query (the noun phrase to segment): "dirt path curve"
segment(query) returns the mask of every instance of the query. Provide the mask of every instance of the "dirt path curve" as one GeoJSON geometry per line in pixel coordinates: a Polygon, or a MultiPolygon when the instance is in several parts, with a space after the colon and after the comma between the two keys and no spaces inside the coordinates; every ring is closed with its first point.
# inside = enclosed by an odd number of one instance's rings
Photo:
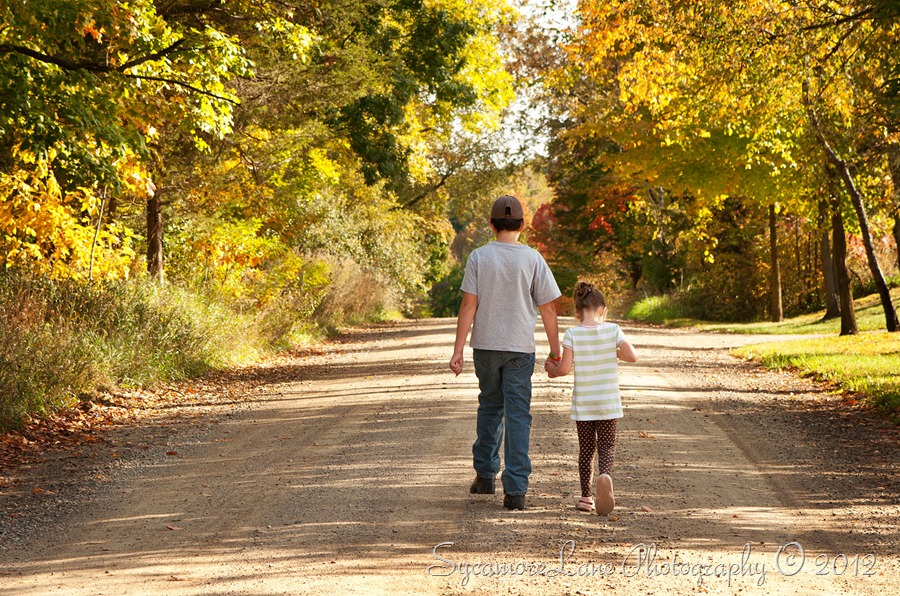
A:
{"type": "Polygon", "coordinates": [[[454,378],[446,368],[453,336],[453,320],[432,320],[397,324],[353,332],[341,347],[297,364],[295,382],[271,387],[271,396],[198,432],[180,434],[86,493],[83,506],[40,526],[27,540],[0,548],[0,594],[454,594],[458,593],[595,594],[615,589],[630,594],[740,593],[745,594],[896,594],[900,579],[900,489],[896,430],[847,413],[831,396],[789,376],[758,371],[728,356],[723,349],[750,338],[625,327],[642,360],[621,370],[627,416],[621,422],[615,474],[618,507],[609,519],[577,512],[576,436],[568,414],[570,380],[535,376],[532,444],[534,470],[526,512],[509,512],[501,507],[502,496],[469,496],[476,385],[470,359],[462,376],[454,378]]]}

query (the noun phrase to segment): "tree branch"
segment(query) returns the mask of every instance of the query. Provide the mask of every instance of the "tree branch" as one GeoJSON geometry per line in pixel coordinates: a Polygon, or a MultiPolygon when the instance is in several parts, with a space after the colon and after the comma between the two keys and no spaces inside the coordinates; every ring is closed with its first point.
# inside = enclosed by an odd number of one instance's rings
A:
{"type": "Polygon", "coordinates": [[[451,167],[444,173],[439,181],[430,187],[426,189],[405,203],[400,207],[403,209],[408,209],[432,193],[444,186],[449,178],[456,172],[455,168],[451,167]]]}
{"type": "Polygon", "coordinates": [[[149,55],[131,60],[114,69],[119,72],[123,72],[128,69],[146,62],[156,60],[174,52],[184,43],[184,38],[182,38],[177,40],[167,47],[149,55]]]}
{"type": "Polygon", "coordinates": [[[153,76],[125,74],[123,72],[123,76],[134,79],[147,80],[166,83],[180,86],[196,93],[204,95],[222,101],[226,101],[235,105],[240,105],[239,101],[234,99],[219,95],[202,89],[185,82],[174,79],[153,76]]]}
{"type": "Polygon", "coordinates": [[[116,67],[94,62],[74,62],[66,59],[51,55],[23,46],[15,44],[0,44],[0,54],[7,53],[17,53],[45,63],[52,64],[69,71],[82,70],[101,73],[122,72],[128,69],[146,62],[159,59],[176,51],[184,42],[184,38],[177,40],[167,47],[148,55],[136,58],[116,67]]]}
{"type": "Polygon", "coordinates": [[[852,21],[861,20],[869,16],[875,11],[875,7],[871,7],[871,6],[854,14],[844,16],[836,20],[807,26],[800,29],[803,31],[809,31],[821,29],[829,27],[836,27],[852,21]]]}
{"type": "MultiPolygon", "coordinates": [[[[816,113],[810,97],[810,85],[808,80],[804,80],[802,84],[803,100],[812,129],[816,137],[823,148],[830,162],[834,165],[842,179],[844,179],[843,173],[848,169],[846,162],[840,158],[825,136],[820,123],[817,113],[816,113]]],[[[851,185],[853,184],[851,179],[851,185]]]]}
{"type": "Polygon", "coordinates": [[[27,47],[14,44],[0,44],[0,54],[9,53],[16,53],[21,54],[42,62],[55,65],[65,70],[87,70],[93,72],[109,72],[114,70],[110,67],[91,62],[83,62],[77,63],[61,58],[53,56],[31,49],[27,47]]]}

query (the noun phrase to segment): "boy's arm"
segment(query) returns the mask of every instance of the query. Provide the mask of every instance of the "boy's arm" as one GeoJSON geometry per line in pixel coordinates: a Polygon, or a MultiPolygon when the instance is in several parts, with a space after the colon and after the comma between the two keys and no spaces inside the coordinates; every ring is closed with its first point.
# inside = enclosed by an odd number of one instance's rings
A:
{"type": "Polygon", "coordinates": [[[559,337],[557,314],[554,301],[552,301],[539,306],[540,315],[547,335],[551,353],[556,356],[560,356],[561,352],[559,337]]]}
{"type": "Polygon", "coordinates": [[[469,293],[463,292],[463,297],[458,318],[454,352],[449,364],[450,368],[457,376],[462,372],[463,366],[463,353],[467,337],[473,322],[478,303],[477,296],[469,293]]]}

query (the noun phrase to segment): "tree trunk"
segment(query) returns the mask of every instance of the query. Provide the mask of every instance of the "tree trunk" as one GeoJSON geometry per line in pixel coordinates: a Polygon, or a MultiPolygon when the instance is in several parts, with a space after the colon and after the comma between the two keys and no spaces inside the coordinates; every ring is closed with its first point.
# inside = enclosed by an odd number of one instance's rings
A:
{"type": "Polygon", "coordinates": [[[773,203],[769,207],[770,256],[770,317],[772,322],[783,322],[782,296],[777,244],[776,209],[773,203]]]}
{"type": "Polygon", "coordinates": [[[841,316],[841,328],[840,335],[854,335],[858,333],[851,289],[849,272],[846,263],[846,239],[838,196],[832,198],[832,234],[834,274],[837,284],[841,316]]]}
{"type": "Polygon", "coordinates": [[[893,231],[893,235],[897,249],[898,265],[898,271],[900,271],[900,210],[894,216],[893,231]]]}
{"type": "Polygon", "coordinates": [[[836,283],[835,266],[832,258],[831,245],[829,238],[828,213],[828,205],[826,201],[820,199],[819,204],[820,248],[826,306],[825,321],[840,316],[836,283]]]}
{"type": "Polygon", "coordinates": [[[887,150],[888,163],[893,185],[893,206],[894,212],[893,235],[897,251],[897,255],[898,269],[900,269],[900,143],[896,142],[888,145],[887,150]]]}
{"type": "Polygon", "coordinates": [[[850,196],[859,221],[861,236],[865,249],[868,263],[884,312],[887,331],[892,332],[900,331],[900,321],[893,305],[889,289],[875,253],[874,243],[862,197],[857,189],[847,166],[841,159],[834,163],[838,168],[838,172],[850,196]]]}
{"type": "Polygon", "coordinates": [[[850,197],[859,221],[861,236],[865,249],[868,263],[884,312],[887,331],[892,332],[900,331],[900,320],[892,303],[889,289],[875,254],[874,245],[862,196],[857,187],[847,164],[835,151],[825,137],[810,100],[808,82],[804,82],[804,99],[812,127],[831,164],[835,169],[850,197]]]}
{"type": "Polygon", "coordinates": [[[164,280],[162,232],[162,221],[161,204],[159,192],[147,200],[146,209],[147,233],[147,267],[149,275],[163,284],[164,280]]]}

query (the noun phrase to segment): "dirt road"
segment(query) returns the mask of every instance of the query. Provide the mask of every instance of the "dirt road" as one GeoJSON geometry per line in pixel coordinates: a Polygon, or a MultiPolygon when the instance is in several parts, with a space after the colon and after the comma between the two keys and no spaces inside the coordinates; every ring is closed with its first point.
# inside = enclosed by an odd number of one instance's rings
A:
{"type": "MultiPolygon", "coordinates": [[[[98,479],[46,485],[34,502],[71,501],[78,507],[58,507],[39,523],[6,516],[0,559],[0,594],[465,594],[486,592],[520,594],[682,594],[696,592],[756,594],[896,594],[900,585],[900,457],[896,429],[848,411],[838,399],[788,375],[759,371],[726,355],[725,348],[754,338],[625,327],[642,359],[621,369],[626,414],[620,425],[615,478],[618,507],[608,519],[574,510],[578,490],[575,427],[568,417],[570,378],[550,380],[542,373],[535,376],[532,443],[533,471],[526,512],[509,512],[501,507],[502,497],[469,495],[477,386],[470,358],[463,374],[456,378],[446,369],[453,338],[453,320],[404,322],[350,333],[343,344],[287,365],[291,382],[268,386],[268,396],[238,411],[224,409],[207,425],[186,425],[137,456],[129,456],[98,479]]],[[[128,441],[152,443],[133,429],[128,441]]]]}

